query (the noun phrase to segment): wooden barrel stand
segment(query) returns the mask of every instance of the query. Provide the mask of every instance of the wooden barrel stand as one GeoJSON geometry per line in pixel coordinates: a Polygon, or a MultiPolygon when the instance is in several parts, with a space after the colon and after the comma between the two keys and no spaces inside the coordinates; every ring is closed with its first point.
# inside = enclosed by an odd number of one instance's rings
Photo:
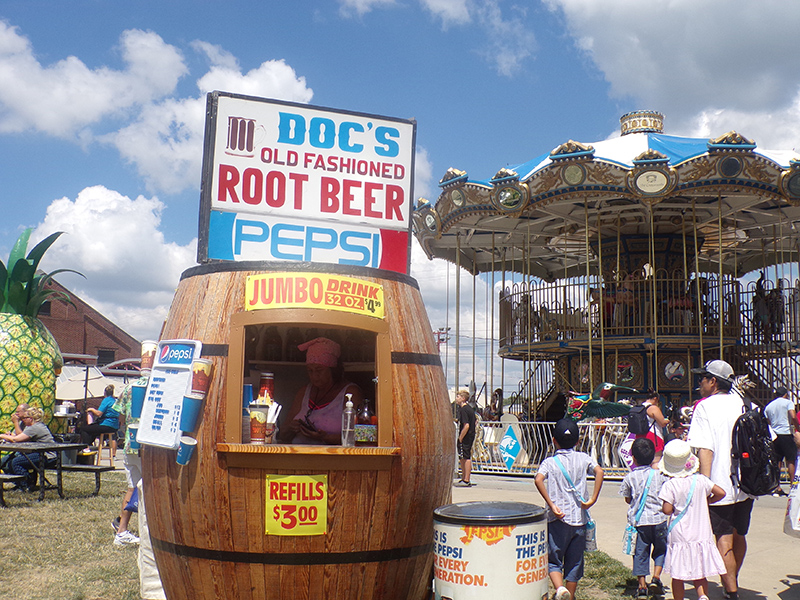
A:
{"type": "Polygon", "coordinates": [[[169,600],[228,599],[355,600],[422,600],[432,571],[433,509],[449,503],[455,452],[452,418],[438,351],[416,282],[407,276],[364,268],[336,269],[336,273],[383,285],[386,318],[377,319],[361,315],[341,315],[344,326],[366,328],[376,335],[378,447],[343,448],[338,446],[241,445],[241,398],[228,398],[228,389],[241,389],[234,363],[242,354],[241,328],[267,315],[283,323],[320,323],[320,328],[341,318],[331,312],[307,308],[245,313],[245,277],[267,271],[331,272],[313,264],[227,263],[197,267],[183,273],[161,339],[196,339],[204,343],[204,354],[214,361],[212,381],[196,433],[198,447],[190,464],[181,468],[175,461],[175,451],[149,446],[143,450],[143,471],[148,522],[161,578],[169,600]],[[310,536],[278,536],[265,534],[266,474],[328,475],[328,533],[310,536]]]}

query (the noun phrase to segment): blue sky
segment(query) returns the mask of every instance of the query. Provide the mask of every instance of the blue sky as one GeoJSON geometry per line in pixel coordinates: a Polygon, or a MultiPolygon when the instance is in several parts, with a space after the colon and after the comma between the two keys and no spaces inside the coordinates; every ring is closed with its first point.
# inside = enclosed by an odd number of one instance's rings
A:
{"type": "MultiPolygon", "coordinates": [[[[181,272],[195,261],[205,93],[213,89],[417,120],[416,195],[436,200],[437,182],[450,166],[464,169],[474,178],[488,178],[505,165],[523,162],[570,139],[591,142],[617,135],[619,115],[634,109],[654,109],[665,113],[667,133],[711,138],[735,129],[765,148],[794,148],[800,138],[800,71],[796,66],[800,4],[777,1],[720,0],[647,3],[631,0],[551,0],[524,2],[500,0],[339,0],[240,2],[149,2],[5,0],[0,6],[0,193],[4,217],[0,223],[0,256],[5,256],[22,227],[35,227],[37,240],[56,230],[66,231],[44,267],[72,267],[86,274],[87,280],[66,276],[61,281],[139,339],[157,335],[181,272]]],[[[454,319],[443,303],[447,268],[415,251],[411,272],[420,280],[434,329],[454,319]]]]}

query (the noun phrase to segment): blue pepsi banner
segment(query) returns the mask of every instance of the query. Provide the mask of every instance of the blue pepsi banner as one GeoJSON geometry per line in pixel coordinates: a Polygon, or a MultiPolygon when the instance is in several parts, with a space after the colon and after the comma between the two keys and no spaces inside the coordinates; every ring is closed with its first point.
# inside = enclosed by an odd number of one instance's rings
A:
{"type": "Polygon", "coordinates": [[[410,224],[413,188],[415,121],[411,121],[212,91],[208,103],[198,255],[198,261],[233,260],[299,261],[373,267],[407,273],[409,264],[410,224]]]}

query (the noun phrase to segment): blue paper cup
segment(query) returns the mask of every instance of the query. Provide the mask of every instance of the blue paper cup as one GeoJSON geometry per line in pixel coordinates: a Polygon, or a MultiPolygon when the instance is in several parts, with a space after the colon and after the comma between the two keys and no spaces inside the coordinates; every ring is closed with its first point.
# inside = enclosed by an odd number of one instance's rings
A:
{"type": "Polygon", "coordinates": [[[143,407],[144,399],[145,399],[146,385],[142,384],[133,384],[131,387],[131,417],[134,419],[140,419],[143,407]]]}
{"type": "Polygon", "coordinates": [[[253,403],[253,384],[243,384],[243,408],[249,408],[250,403],[253,403]]]}
{"type": "Polygon", "coordinates": [[[202,410],[203,402],[204,398],[196,394],[184,395],[181,412],[180,429],[184,432],[194,432],[199,416],[202,410]]]}
{"type": "Polygon", "coordinates": [[[180,439],[180,443],[177,454],[176,460],[177,464],[184,466],[188,464],[192,457],[197,444],[197,440],[188,436],[182,436],[180,439]]]}
{"type": "Polygon", "coordinates": [[[133,450],[137,450],[141,447],[140,443],[136,440],[138,432],[139,426],[140,425],[137,424],[133,425],[128,425],[128,442],[129,448],[133,450]]]}

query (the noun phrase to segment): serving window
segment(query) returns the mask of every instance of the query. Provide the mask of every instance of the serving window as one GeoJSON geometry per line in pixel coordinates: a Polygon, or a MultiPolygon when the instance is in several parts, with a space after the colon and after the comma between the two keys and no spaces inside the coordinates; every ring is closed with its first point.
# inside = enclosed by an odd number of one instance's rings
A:
{"type": "MultiPolygon", "coordinates": [[[[297,349],[298,345],[318,337],[326,337],[340,344],[345,379],[359,386],[377,418],[377,447],[390,447],[392,440],[391,359],[388,326],[383,320],[363,315],[332,311],[302,308],[288,308],[250,311],[234,314],[231,319],[226,395],[225,445],[242,444],[243,385],[249,383],[253,385],[254,397],[258,394],[261,372],[274,373],[274,400],[282,405],[279,424],[287,417],[298,390],[309,382],[305,362],[305,353],[297,349]]],[[[307,446],[275,443],[270,446],[290,446],[295,449],[319,452],[320,448],[337,448],[337,446],[307,446]]]]}

